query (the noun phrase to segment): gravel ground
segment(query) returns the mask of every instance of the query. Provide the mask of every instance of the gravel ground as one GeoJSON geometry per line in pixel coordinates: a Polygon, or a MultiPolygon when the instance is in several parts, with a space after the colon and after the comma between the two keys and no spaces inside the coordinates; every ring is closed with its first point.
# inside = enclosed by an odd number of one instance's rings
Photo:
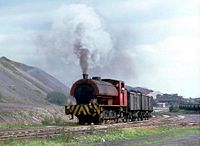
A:
{"type": "Polygon", "coordinates": [[[183,118],[183,122],[188,123],[199,123],[200,125],[200,114],[182,114],[184,115],[179,115],[179,117],[183,118]]]}

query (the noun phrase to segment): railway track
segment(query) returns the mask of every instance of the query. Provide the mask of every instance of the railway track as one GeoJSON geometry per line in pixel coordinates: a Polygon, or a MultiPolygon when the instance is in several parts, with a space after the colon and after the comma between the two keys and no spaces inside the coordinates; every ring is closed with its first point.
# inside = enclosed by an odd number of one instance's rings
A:
{"type": "MultiPolygon", "coordinates": [[[[0,141],[1,143],[6,141],[13,140],[21,141],[24,140],[28,140],[36,138],[46,139],[58,136],[64,133],[69,134],[73,134],[77,135],[81,134],[97,132],[104,132],[109,129],[121,128],[140,127],[145,127],[149,126],[153,127],[164,126],[179,126],[187,124],[189,125],[191,123],[185,123],[185,124],[181,122],[183,120],[179,117],[166,116],[168,117],[161,116],[160,118],[156,117],[152,118],[149,120],[142,121],[138,121],[123,123],[118,123],[101,125],[97,125],[79,126],[70,126],[58,127],[58,126],[42,128],[26,129],[8,129],[0,130],[0,141]]],[[[193,123],[194,125],[199,123],[193,123]]]]}

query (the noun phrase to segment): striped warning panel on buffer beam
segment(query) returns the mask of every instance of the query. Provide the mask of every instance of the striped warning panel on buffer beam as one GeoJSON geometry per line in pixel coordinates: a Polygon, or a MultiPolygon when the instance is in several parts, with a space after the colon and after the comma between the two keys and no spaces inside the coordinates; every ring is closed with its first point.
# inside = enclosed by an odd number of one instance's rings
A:
{"type": "Polygon", "coordinates": [[[66,106],[65,107],[65,112],[66,114],[81,115],[89,115],[93,116],[98,115],[101,113],[100,107],[97,105],[68,105],[66,106]]]}

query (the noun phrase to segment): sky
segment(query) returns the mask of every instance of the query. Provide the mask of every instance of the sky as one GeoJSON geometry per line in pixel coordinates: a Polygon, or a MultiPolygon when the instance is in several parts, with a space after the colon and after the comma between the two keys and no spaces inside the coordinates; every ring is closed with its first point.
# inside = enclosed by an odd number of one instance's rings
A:
{"type": "Polygon", "coordinates": [[[75,81],[81,77],[82,72],[79,63],[79,56],[74,51],[74,42],[79,40],[82,46],[89,49],[88,64],[88,72],[90,76],[101,76],[105,78],[114,78],[124,80],[127,85],[144,87],[165,93],[177,93],[185,97],[200,97],[200,33],[200,0],[108,0],[103,0],[99,1],[91,0],[13,0],[0,0],[0,56],[5,56],[10,59],[41,68],[69,86],[75,81]]]}

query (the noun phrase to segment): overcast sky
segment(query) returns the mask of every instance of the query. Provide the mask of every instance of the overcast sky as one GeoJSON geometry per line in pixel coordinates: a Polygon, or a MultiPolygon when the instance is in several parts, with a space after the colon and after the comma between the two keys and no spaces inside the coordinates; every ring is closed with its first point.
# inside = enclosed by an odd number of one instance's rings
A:
{"type": "Polygon", "coordinates": [[[200,0],[108,0],[95,1],[93,0],[18,0],[0,0],[0,56],[5,56],[13,60],[19,61],[29,65],[36,66],[46,71],[57,78],[65,84],[70,85],[82,76],[78,58],[74,55],[68,55],[73,52],[70,48],[70,41],[73,36],[72,30],[76,24],[71,22],[83,23],[86,29],[85,36],[91,39],[86,39],[86,44],[91,41],[92,45],[88,45],[95,47],[100,56],[99,62],[91,62],[89,73],[92,75],[99,75],[105,77],[112,77],[125,80],[127,84],[134,86],[140,86],[145,87],[165,93],[177,93],[186,97],[200,97],[200,0]],[[96,69],[100,66],[106,71],[96,69]],[[114,52],[111,56],[109,52],[114,52]],[[96,68],[95,63],[99,63],[96,68]],[[111,57],[116,55],[117,58],[111,57]]]}

